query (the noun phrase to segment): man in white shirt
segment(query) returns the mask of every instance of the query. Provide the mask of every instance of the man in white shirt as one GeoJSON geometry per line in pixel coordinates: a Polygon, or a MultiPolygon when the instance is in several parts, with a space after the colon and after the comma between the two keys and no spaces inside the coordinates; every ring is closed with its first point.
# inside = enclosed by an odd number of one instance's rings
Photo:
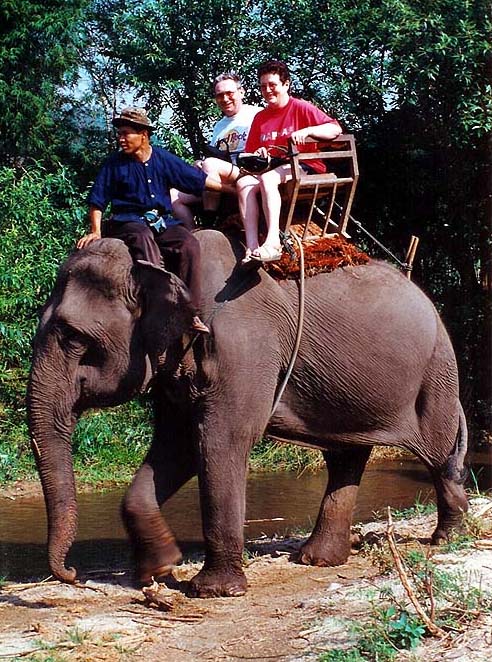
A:
{"type": "MultiPolygon", "coordinates": [[[[243,151],[250,127],[254,117],[262,108],[242,103],[245,93],[240,78],[234,73],[228,72],[215,77],[213,87],[215,100],[223,115],[214,128],[210,145],[216,154],[218,150],[224,151],[224,158],[212,156],[194,164],[202,169],[206,174],[227,183],[235,182],[239,174],[239,170],[235,164],[237,154],[243,151]]],[[[220,201],[220,194],[204,192],[202,199],[175,189],[170,191],[174,216],[179,219],[191,230],[194,226],[194,208],[201,202],[203,206],[203,210],[200,215],[202,226],[211,227],[215,223],[220,201]]]]}

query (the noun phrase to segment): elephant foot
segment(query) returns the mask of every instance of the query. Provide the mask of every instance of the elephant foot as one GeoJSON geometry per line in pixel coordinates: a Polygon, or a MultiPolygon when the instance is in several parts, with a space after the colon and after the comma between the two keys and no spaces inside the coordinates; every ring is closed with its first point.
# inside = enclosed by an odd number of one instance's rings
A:
{"type": "Polygon", "coordinates": [[[244,595],[247,589],[247,580],[242,570],[228,571],[218,571],[202,569],[197,575],[191,579],[186,595],[189,597],[198,598],[225,597],[236,597],[244,595]]]}
{"type": "Polygon", "coordinates": [[[456,526],[446,530],[439,527],[433,532],[431,539],[431,544],[437,546],[448,543],[455,535],[459,535],[464,533],[464,526],[456,526]]]}
{"type": "Polygon", "coordinates": [[[465,517],[466,509],[463,509],[461,512],[452,514],[442,518],[440,518],[431,538],[431,544],[436,546],[447,543],[455,536],[464,534],[466,531],[465,517]]]}
{"type": "Polygon", "coordinates": [[[308,540],[301,548],[298,555],[297,562],[301,564],[322,567],[329,567],[343,565],[347,562],[350,554],[350,544],[341,544],[337,547],[317,544],[315,541],[308,540]]]}
{"type": "Polygon", "coordinates": [[[177,545],[174,541],[169,543],[150,553],[141,552],[137,554],[136,567],[136,579],[142,584],[146,584],[151,583],[153,579],[156,579],[170,574],[175,566],[179,564],[182,560],[182,553],[177,545]]]}

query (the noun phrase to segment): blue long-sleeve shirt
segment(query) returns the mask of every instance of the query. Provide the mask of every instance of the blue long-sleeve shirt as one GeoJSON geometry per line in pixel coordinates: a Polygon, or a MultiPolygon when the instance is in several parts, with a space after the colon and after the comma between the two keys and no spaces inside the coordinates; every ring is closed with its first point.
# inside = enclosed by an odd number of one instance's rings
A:
{"type": "Polygon", "coordinates": [[[172,208],[169,191],[170,188],[176,188],[184,192],[200,196],[205,187],[206,174],[201,170],[188,164],[176,156],[158,146],[153,146],[150,159],[143,163],[121,152],[117,152],[108,157],[102,166],[91,189],[88,199],[89,204],[103,212],[110,202],[112,215],[139,216],[152,209],[157,209],[162,216],[172,214],[172,208]]]}

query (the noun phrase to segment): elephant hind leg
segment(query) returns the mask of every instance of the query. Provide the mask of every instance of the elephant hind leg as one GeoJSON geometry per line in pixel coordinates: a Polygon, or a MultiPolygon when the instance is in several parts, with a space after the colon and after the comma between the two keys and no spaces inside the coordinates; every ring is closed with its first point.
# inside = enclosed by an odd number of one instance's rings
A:
{"type": "Polygon", "coordinates": [[[463,525],[463,518],[468,509],[468,503],[466,493],[463,485],[448,477],[445,470],[431,469],[437,496],[438,522],[435,530],[432,535],[432,544],[437,545],[443,542],[448,542],[450,537],[454,531],[459,531],[463,525]]]}
{"type": "Polygon", "coordinates": [[[335,566],[344,564],[348,559],[351,547],[350,540],[350,531],[355,503],[362,475],[371,452],[371,447],[361,446],[351,446],[335,451],[327,451],[323,453],[328,471],[328,482],[314,529],[309,539],[302,547],[299,553],[298,562],[318,566],[335,566]]]}
{"type": "MultiPolygon", "coordinates": [[[[432,536],[432,543],[437,544],[448,541],[453,530],[458,530],[462,527],[464,514],[468,511],[468,502],[464,486],[468,473],[464,463],[467,447],[467,426],[461,403],[458,402],[458,427],[454,446],[445,462],[436,465],[424,460],[427,465],[432,476],[436,493],[436,501],[438,513],[438,520],[436,528],[432,536]]],[[[439,430],[433,430],[433,436],[438,438],[439,430]]]]}

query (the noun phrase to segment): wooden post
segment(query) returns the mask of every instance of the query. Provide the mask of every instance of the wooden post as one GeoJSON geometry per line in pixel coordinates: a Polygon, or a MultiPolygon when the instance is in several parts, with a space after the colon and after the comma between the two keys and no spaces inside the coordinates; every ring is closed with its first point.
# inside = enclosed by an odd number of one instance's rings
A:
{"type": "Polygon", "coordinates": [[[411,280],[411,272],[413,267],[413,263],[415,255],[419,241],[418,237],[412,235],[405,259],[405,269],[407,278],[411,280]]]}

